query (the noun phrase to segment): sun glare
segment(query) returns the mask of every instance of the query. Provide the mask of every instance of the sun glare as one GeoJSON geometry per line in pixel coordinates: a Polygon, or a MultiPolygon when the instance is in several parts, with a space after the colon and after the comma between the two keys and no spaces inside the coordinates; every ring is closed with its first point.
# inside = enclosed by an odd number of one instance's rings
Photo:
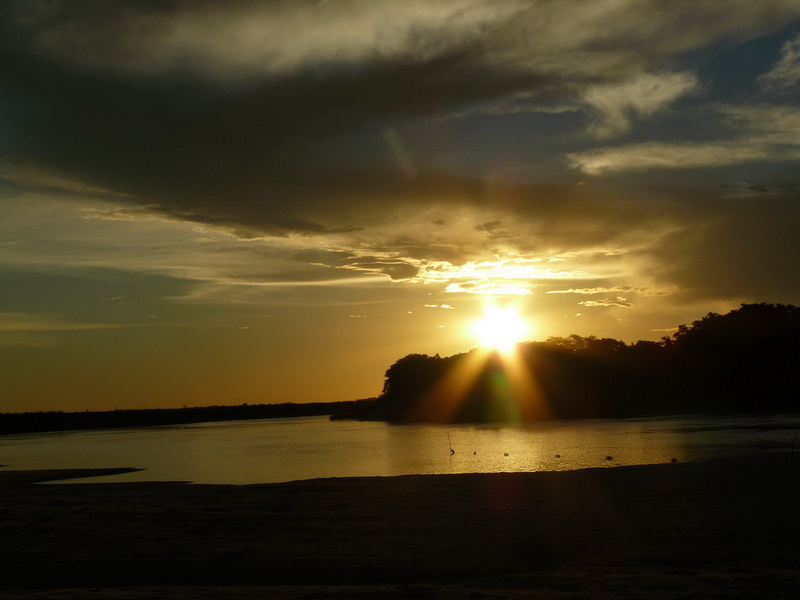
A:
{"type": "Polygon", "coordinates": [[[512,350],[517,342],[523,341],[529,330],[529,324],[521,318],[515,308],[511,307],[502,308],[495,306],[489,306],[481,319],[473,323],[472,330],[482,347],[498,350],[504,352],[512,350]]]}

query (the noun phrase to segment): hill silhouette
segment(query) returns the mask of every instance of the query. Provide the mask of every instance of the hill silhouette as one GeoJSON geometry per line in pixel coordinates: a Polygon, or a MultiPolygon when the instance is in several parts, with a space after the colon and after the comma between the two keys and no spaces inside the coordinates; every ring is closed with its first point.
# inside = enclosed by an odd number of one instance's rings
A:
{"type": "Polygon", "coordinates": [[[726,314],[710,313],[688,326],[680,325],[671,337],[628,344],[616,339],[574,335],[518,344],[515,352],[509,355],[478,349],[448,357],[413,354],[401,358],[387,369],[382,395],[360,412],[357,418],[395,422],[529,422],[557,418],[597,418],[676,414],[755,413],[796,412],[800,407],[800,308],[790,304],[745,304],[726,314]]]}

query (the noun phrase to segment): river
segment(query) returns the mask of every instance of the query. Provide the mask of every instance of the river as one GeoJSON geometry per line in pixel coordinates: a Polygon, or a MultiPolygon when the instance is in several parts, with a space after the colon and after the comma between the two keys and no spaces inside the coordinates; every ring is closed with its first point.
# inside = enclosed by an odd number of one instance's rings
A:
{"type": "Polygon", "coordinates": [[[7,469],[21,470],[36,469],[133,467],[145,470],[109,477],[91,478],[84,481],[181,481],[217,484],[273,483],[314,478],[481,472],[548,471],[670,462],[703,461],[725,458],[741,459],[792,452],[800,415],[767,416],[688,417],[550,422],[532,426],[479,426],[389,425],[378,422],[330,421],[324,417],[205,423],[178,426],[15,435],[0,437],[0,463],[7,469]]]}

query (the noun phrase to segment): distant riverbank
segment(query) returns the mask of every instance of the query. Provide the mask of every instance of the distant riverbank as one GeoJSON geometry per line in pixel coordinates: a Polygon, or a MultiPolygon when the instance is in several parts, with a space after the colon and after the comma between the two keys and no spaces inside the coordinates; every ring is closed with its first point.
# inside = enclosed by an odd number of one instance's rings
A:
{"type": "Polygon", "coordinates": [[[0,435],[95,429],[109,429],[188,424],[192,423],[224,421],[302,417],[311,416],[335,416],[351,414],[371,403],[374,399],[364,399],[355,401],[269,404],[245,404],[233,406],[216,406],[155,409],[133,409],[106,411],[66,412],[56,411],[46,412],[0,413],[0,435]]]}

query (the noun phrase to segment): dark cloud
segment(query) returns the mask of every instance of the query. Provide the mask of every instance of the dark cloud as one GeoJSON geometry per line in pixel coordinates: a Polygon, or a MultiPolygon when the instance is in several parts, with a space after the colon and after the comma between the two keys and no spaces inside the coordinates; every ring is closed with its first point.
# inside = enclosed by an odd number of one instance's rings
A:
{"type": "Polygon", "coordinates": [[[800,293],[800,263],[797,259],[800,254],[800,208],[791,197],[768,200],[743,200],[734,205],[726,204],[707,214],[704,220],[666,237],[654,250],[653,274],[663,281],[686,289],[691,297],[708,298],[741,297],[748,300],[762,299],[777,302],[794,302],[800,293]]]}
{"type": "Polygon", "coordinates": [[[348,266],[350,268],[372,274],[380,274],[387,275],[391,280],[396,281],[408,280],[414,277],[420,272],[417,266],[401,261],[389,261],[356,259],[351,261],[348,266]]]}
{"type": "Polygon", "coordinates": [[[253,239],[261,237],[288,237],[293,234],[303,236],[315,236],[358,231],[359,227],[330,228],[316,223],[302,221],[298,219],[264,218],[260,219],[254,224],[246,224],[239,220],[195,211],[164,208],[157,205],[151,205],[142,207],[128,208],[121,208],[101,213],[94,213],[92,217],[114,220],[140,220],[150,218],[158,218],[207,225],[230,232],[242,239],[253,239]]]}
{"type": "Polygon", "coordinates": [[[476,226],[475,229],[477,231],[481,231],[492,232],[502,225],[502,221],[498,220],[487,222],[476,226]]]}
{"type": "Polygon", "coordinates": [[[41,3],[21,1],[6,2],[0,14],[0,83],[6,120],[6,152],[12,157],[59,169],[90,183],[137,195],[166,207],[215,207],[217,212],[255,226],[273,216],[299,219],[310,203],[335,203],[296,185],[323,171],[348,137],[393,120],[447,114],[481,103],[546,89],[550,103],[577,98],[588,84],[623,80],[678,53],[712,43],[715,36],[745,36],[774,26],[799,10],[789,2],[770,1],[770,9],[756,10],[740,2],[741,15],[708,1],[669,8],[656,21],[618,12],[614,7],[598,1],[598,24],[584,18],[571,2],[532,6],[523,2],[456,2],[452,6],[423,2],[336,2],[330,6],[312,2],[113,2],[98,0],[41,3]],[[396,15],[399,20],[390,28],[374,17],[396,15]],[[691,17],[718,17],[701,28],[691,17]],[[585,27],[580,41],[569,25],[585,27]],[[650,33],[637,29],[646,22],[650,33]]]}
{"type": "MultiPolygon", "coordinates": [[[[198,76],[190,70],[205,64],[176,62],[167,74],[131,73],[125,65],[159,59],[150,47],[128,37],[137,34],[148,39],[149,31],[131,32],[127,21],[139,21],[144,13],[157,29],[160,19],[194,18],[198,10],[189,3],[173,2],[159,8],[150,3],[75,2],[54,4],[47,17],[31,18],[24,2],[5,7],[0,73],[5,108],[14,118],[8,123],[11,155],[64,171],[85,180],[175,206],[221,205],[235,217],[249,221],[253,212],[294,213],[307,203],[296,183],[316,171],[342,137],[383,119],[433,114],[459,104],[494,96],[531,83],[539,76],[508,73],[470,62],[473,49],[455,44],[422,61],[411,55],[372,59],[317,71],[305,68],[275,73],[261,73],[236,86],[198,76]],[[59,52],[42,50],[42,39],[58,38],[59,52]],[[122,55],[100,68],[97,63],[108,53],[122,55]],[[114,34],[116,28],[125,30],[122,38],[114,34]],[[81,32],[93,42],[81,41],[81,32]]],[[[238,10],[260,4],[237,2],[238,10]]],[[[231,7],[219,10],[222,21],[231,7]]]]}

